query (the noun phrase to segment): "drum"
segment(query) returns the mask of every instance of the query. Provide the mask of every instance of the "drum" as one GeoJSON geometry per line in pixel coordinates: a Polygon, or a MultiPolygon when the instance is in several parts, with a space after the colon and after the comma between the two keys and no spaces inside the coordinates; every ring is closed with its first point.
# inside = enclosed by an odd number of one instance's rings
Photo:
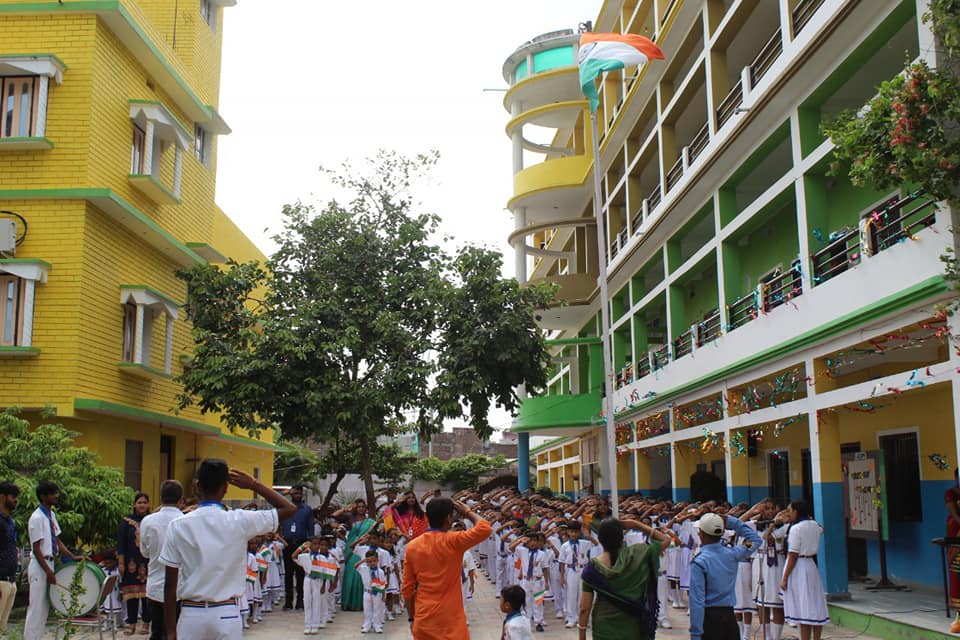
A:
{"type": "Polygon", "coordinates": [[[95,611],[99,603],[101,592],[106,576],[100,567],[94,563],[87,561],[64,564],[55,571],[56,584],[48,586],[48,594],[51,606],[54,610],[62,616],[67,616],[71,606],[71,598],[70,587],[78,570],[82,572],[81,581],[81,588],[77,602],[76,616],[84,616],[95,611]]]}

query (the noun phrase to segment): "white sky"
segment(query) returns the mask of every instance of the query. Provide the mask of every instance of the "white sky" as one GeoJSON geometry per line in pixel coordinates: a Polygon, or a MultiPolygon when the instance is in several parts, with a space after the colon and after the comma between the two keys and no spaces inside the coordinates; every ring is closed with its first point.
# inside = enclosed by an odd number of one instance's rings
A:
{"type": "MultiPolygon", "coordinates": [[[[502,105],[503,91],[483,92],[485,88],[505,89],[501,64],[520,44],[544,32],[575,27],[583,20],[595,20],[603,0],[491,0],[481,3],[440,0],[338,2],[331,0],[245,0],[223,11],[224,34],[220,110],[234,132],[219,139],[217,202],[268,256],[275,248],[269,238],[280,229],[280,207],[298,200],[319,205],[329,198],[318,167],[337,169],[345,159],[359,163],[382,147],[410,155],[436,148],[441,157],[424,198],[424,209],[442,216],[442,231],[462,242],[481,244],[503,252],[507,275],[513,275],[513,254],[505,240],[514,225],[505,205],[512,192],[511,145],[503,130],[509,118],[502,105]]],[[[509,415],[490,416],[494,427],[509,427],[509,415]]]]}

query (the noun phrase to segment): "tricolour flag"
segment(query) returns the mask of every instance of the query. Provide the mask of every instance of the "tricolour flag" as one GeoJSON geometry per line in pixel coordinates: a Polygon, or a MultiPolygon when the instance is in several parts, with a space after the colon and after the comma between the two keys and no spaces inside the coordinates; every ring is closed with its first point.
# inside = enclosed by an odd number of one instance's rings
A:
{"type": "Polygon", "coordinates": [[[591,113],[597,110],[599,103],[599,98],[595,80],[601,73],[644,63],[654,59],[665,59],[662,50],[650,39],[634,34],[594,33],[586,32],[581,35],[578,55],[579,79],[582,91],[589,101],[591,113]]]}

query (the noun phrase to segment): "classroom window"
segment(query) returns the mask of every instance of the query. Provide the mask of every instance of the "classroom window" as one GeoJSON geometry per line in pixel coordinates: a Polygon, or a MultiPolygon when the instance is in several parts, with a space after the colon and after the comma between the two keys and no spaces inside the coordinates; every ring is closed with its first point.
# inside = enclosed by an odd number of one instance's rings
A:
{"type": "Polygon", "coordinates": [[[145,143],[146,139],[145,132],[137,125],[133,125],[132,141],[131,164],[130,173],[133,175],[142,175],[144,172],[144,163],[145,143]]]}
{"type": "Polygon", "coordinates": [[[922,522],[922,502],[921,495],[918,440],[916,433],[901,433],[889,435],[880,436],[879,441],[884,457],[885,482],[887,494],[887,507],[889,520],[895,522],[922,522]]]}
{"type": "Polygon", "coordinates": [[[122,332],[122,362],[150,367],[155,320],[161,324],[156,330],[158,340],[163,342],[163,365],[156,367],[167,374],[171,374],[171,366],[173,346],[173,323],[178,317],[178,308],[182,305],[148,287],[122,285],[120,301],[123,321],[122,332]]]}
{"type": "Polygon", "coordinates": [[[143,442],[138,440],[125,440],[124,481],[125,485],[132,488],[137,491],[141,490],[143,470],[143,442]]]}
{"type": "Polygon", "coordinates": [[[134,362],[134,350],[136,326],[137,305],[128,303],[123,305],[122,355],[122,361],[130,363],[134,362]]]}
{"type": "Polygon", "coordinates": [[[23,279],[12,275],[0,274],[0,346],[23,346],[22,341],[24,317],[24,303],[25,283],[23,279]]]}
{"type": "Polygon", "coordinates": [[[38,77],[34,76],[27,77],[4,77],[0,86],[0,105],[2,105],[2,126],[0,126],[0,138],[32,137],[36,135],[36,128],[39,106],[38,77]]]}

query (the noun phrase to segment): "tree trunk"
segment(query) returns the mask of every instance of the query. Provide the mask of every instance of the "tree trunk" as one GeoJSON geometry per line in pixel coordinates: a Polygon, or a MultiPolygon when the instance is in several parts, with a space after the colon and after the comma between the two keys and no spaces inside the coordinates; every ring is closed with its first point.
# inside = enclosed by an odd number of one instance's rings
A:
{"type": "Polygon", "coordinates": [[[358,438],[361,449],[361,463],[362,475],[366,491],[366,499],[369,517],[376,518],[376,507],[372,474],[371,461],[371,449],[369,436],[363,435],[358,438]]]}
{"type": "Polygon", "coordinates": [[[320,508],[321,514],[326,514],[328,508],[333,499],[336,494],[339,484],[345,476],[346,472],[337,470],[334,481],[330,485],[324,498],[324,500],[320,508]]]}

